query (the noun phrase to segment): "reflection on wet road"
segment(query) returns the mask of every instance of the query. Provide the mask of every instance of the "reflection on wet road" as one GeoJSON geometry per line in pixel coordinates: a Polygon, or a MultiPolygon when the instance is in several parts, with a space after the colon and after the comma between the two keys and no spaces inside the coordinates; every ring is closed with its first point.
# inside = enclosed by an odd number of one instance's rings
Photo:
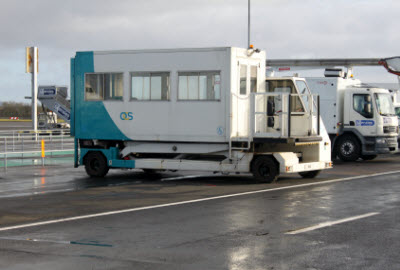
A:
{"type": "Polygon", "coordinates": [[[349,178],[345,181],[329,181],[333,179],[397,170],[400,156],[392,156],[370,162],[339,164],[332,170],[322,173],[318,179],[302,179],[296,175],[284,176],[275,184],[258,184],[249,176],[196,175],[192,171],[184,174],[164,172],[160,174],[147,175],[139,171],[113,171],[104,179],[89,179],[82,168],[74,169],[66,167],[26,168],[11,172],[0,179],[0,202],[2,206],[0,221],[0,269],[232,269],[399,269],[400,231],[400,172],[359,178],[349,178]]]}
{"type": "MultiPolygon", "coordinates": [[[[0,255],[0,267],[5,268],[16,265],[24,269],[34,261],[43,269],[60,269],[73,265],[74,269],[87,269],[94,266],[98,269],[293,269],[398,269],[400,262],[398,258],[399,238],[400,224],[396,220],[400,203],[400,174],[394,174],[383,177],[373,177],[313,186],[294,187],[286,189],[249,193],[245,195],[211,199],[194,203],[189,203],[115,214],[110,213],[103,216],[66,222],[62,221],[52,224],[0,231],[0,242],[5,248],[0,255]],[[294,235],[286,233],[315,225],[332,221],[332,225],[294,235]],[[349,217],[359,217],[344,223],[334,223],[349,217]],[[18,262],[13,259],[19,253],[23,254],[18,262]]],[[[126,196],[114,187],[103,191],[96,199],[104,205],[111,202],[107,196],[114,191],[120,196],[126,196]]],[[[139,194],[131,194],[131,198],[151,196],[163,197],[158,187],[139,194]]],[[[60,204],[62,197],[46,195],[48,202],[60,204]]],[[[184,192],[163,194],[170,199],[174,196],[185,198],[184,192]]],[[[80,201],[80,206],[89,207],[90,199],[74,198],[80,201]]],[[[199,190],[191,189],[191,198],[195,197],[199,190]]],[[[85,193],[86,196],[97,196],[93,193],[85,193]]],[[[63,211],[69,212],[69,208],[62,206],[63,211]]],[[[178,185],[171,189],[177,191],[178,185]]],[[[206,188],[214,189],[219,185],[206,188]]]]}

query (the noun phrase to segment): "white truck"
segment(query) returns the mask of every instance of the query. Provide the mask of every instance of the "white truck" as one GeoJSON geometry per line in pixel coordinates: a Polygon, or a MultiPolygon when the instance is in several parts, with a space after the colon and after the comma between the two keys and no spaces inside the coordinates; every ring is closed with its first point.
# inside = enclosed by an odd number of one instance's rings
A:
{"type": "Polygon", "coordinates": [[[75,138],[75,166],[84,165],[89,177],[104,177],[110,168],[142,169],[146,171],[165,170],[187,170],[229,173],[252,173],[256,179],[267,182],[275,181],[281,173],[298,173],[304,177],[315,177],[320,170],[331,168],[330,140],[319,115],[318,97],[308,92],[300,96],[298,86],[307,87],[305,80],[297,78],[285,78],[266,89],[265,76],[266,53],[260,50],[226,47],[220,48],[116,51],[78,52],[71,60],[71,133],[75,138]],[[279,85],[289,85],[285,89],[279,85]]]}
{"type": "Polygon", "coordinates": [[[352,67],[356,65],[374,65],[382,64],[383,59],[304,59],[300,60],[270,60],[266,62],[270,68],[270,72],[308,69],[325,67],[348,66],[347,74],[338,68],[326,68],[324,77],[306,78],[312,92],[320,95],[321,115],[331,139],[332,143],[332,158],[337,156],[344,161],[354,161],[360,158],[367,160],[375,158],[378,154],[393,153],[398,150],[397,139],[399,131],[398,120],[395,113],[392,99],[389,90],[366,85],[359,80],[353,78],[352,67]]]}

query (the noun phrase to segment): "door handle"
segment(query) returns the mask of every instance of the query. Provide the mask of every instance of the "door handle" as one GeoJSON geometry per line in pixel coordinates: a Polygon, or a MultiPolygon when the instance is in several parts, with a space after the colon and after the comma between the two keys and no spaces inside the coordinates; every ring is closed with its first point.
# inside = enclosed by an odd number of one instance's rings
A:
{"type": "Polygon", "coordinates": [[[351,121],[349,122],[350,126],[355,126],[355,125],[354,121],[351,121]]]}

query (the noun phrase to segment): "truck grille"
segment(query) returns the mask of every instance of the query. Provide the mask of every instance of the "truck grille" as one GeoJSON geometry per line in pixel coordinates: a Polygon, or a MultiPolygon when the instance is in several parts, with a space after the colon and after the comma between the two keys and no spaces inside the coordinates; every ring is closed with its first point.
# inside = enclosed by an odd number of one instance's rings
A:
{"type": "Polygon", "coordinates": [[[398,127],[396,126],[384,126],[383,129],[384,133],[397,133],[398,131],[398,127]]]}

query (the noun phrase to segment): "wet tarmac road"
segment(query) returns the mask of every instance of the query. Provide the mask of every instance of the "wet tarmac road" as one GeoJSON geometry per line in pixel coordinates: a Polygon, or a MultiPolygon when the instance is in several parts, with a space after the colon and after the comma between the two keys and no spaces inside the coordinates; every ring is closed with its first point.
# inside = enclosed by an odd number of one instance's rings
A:
{"type": "Polygon", "coordinates": [[[296,176],[285,176],[274,184],[256,184],[248,177],[207,176],[191,178],[181,178],[176,174],[164,174],[156,176],[147,176],[141,172],[116,171],[103,180],[97,181],[86,177],[82,169],[73,170],[63,167],[15,171],[0,179],[2,214],[0,218],[0,228],[36,222],[47,221],[124,209],[132,209],[124,213],[108,215],[0,231],[0,269],[400,269],[400,261],[398,257],[400,230],[399,220],[400,192],[399,173],[334,182],[327,182],[331,179],[398,170],[399,156],[390,156],[372,161],[347,164],[337,164],[334,169],[323,173],[318,179],[301,179],[296,176]],[[288,233],[326,222],[332,222],[364,215],[368,216],[292,235],[288,233]],[[239,196],[211,198],[244,192],[250,192],[239,196]],[[152,206],[166,204],[160,207],[137,210],[138,207],[152,206]],[[169,204],[190,200],[200,201],[174,205],[169,204]],[[18,188],[17,182],[24,182],[24,188],[18,188]],[[310,186],[295,186],[309,182],[310,186]]]}
{"type": "Polygon", "coordinates": [[[0,121],[0,131],[20,130],[28,130],[32,129],[32,122],[30,121],[0,121]]]}

